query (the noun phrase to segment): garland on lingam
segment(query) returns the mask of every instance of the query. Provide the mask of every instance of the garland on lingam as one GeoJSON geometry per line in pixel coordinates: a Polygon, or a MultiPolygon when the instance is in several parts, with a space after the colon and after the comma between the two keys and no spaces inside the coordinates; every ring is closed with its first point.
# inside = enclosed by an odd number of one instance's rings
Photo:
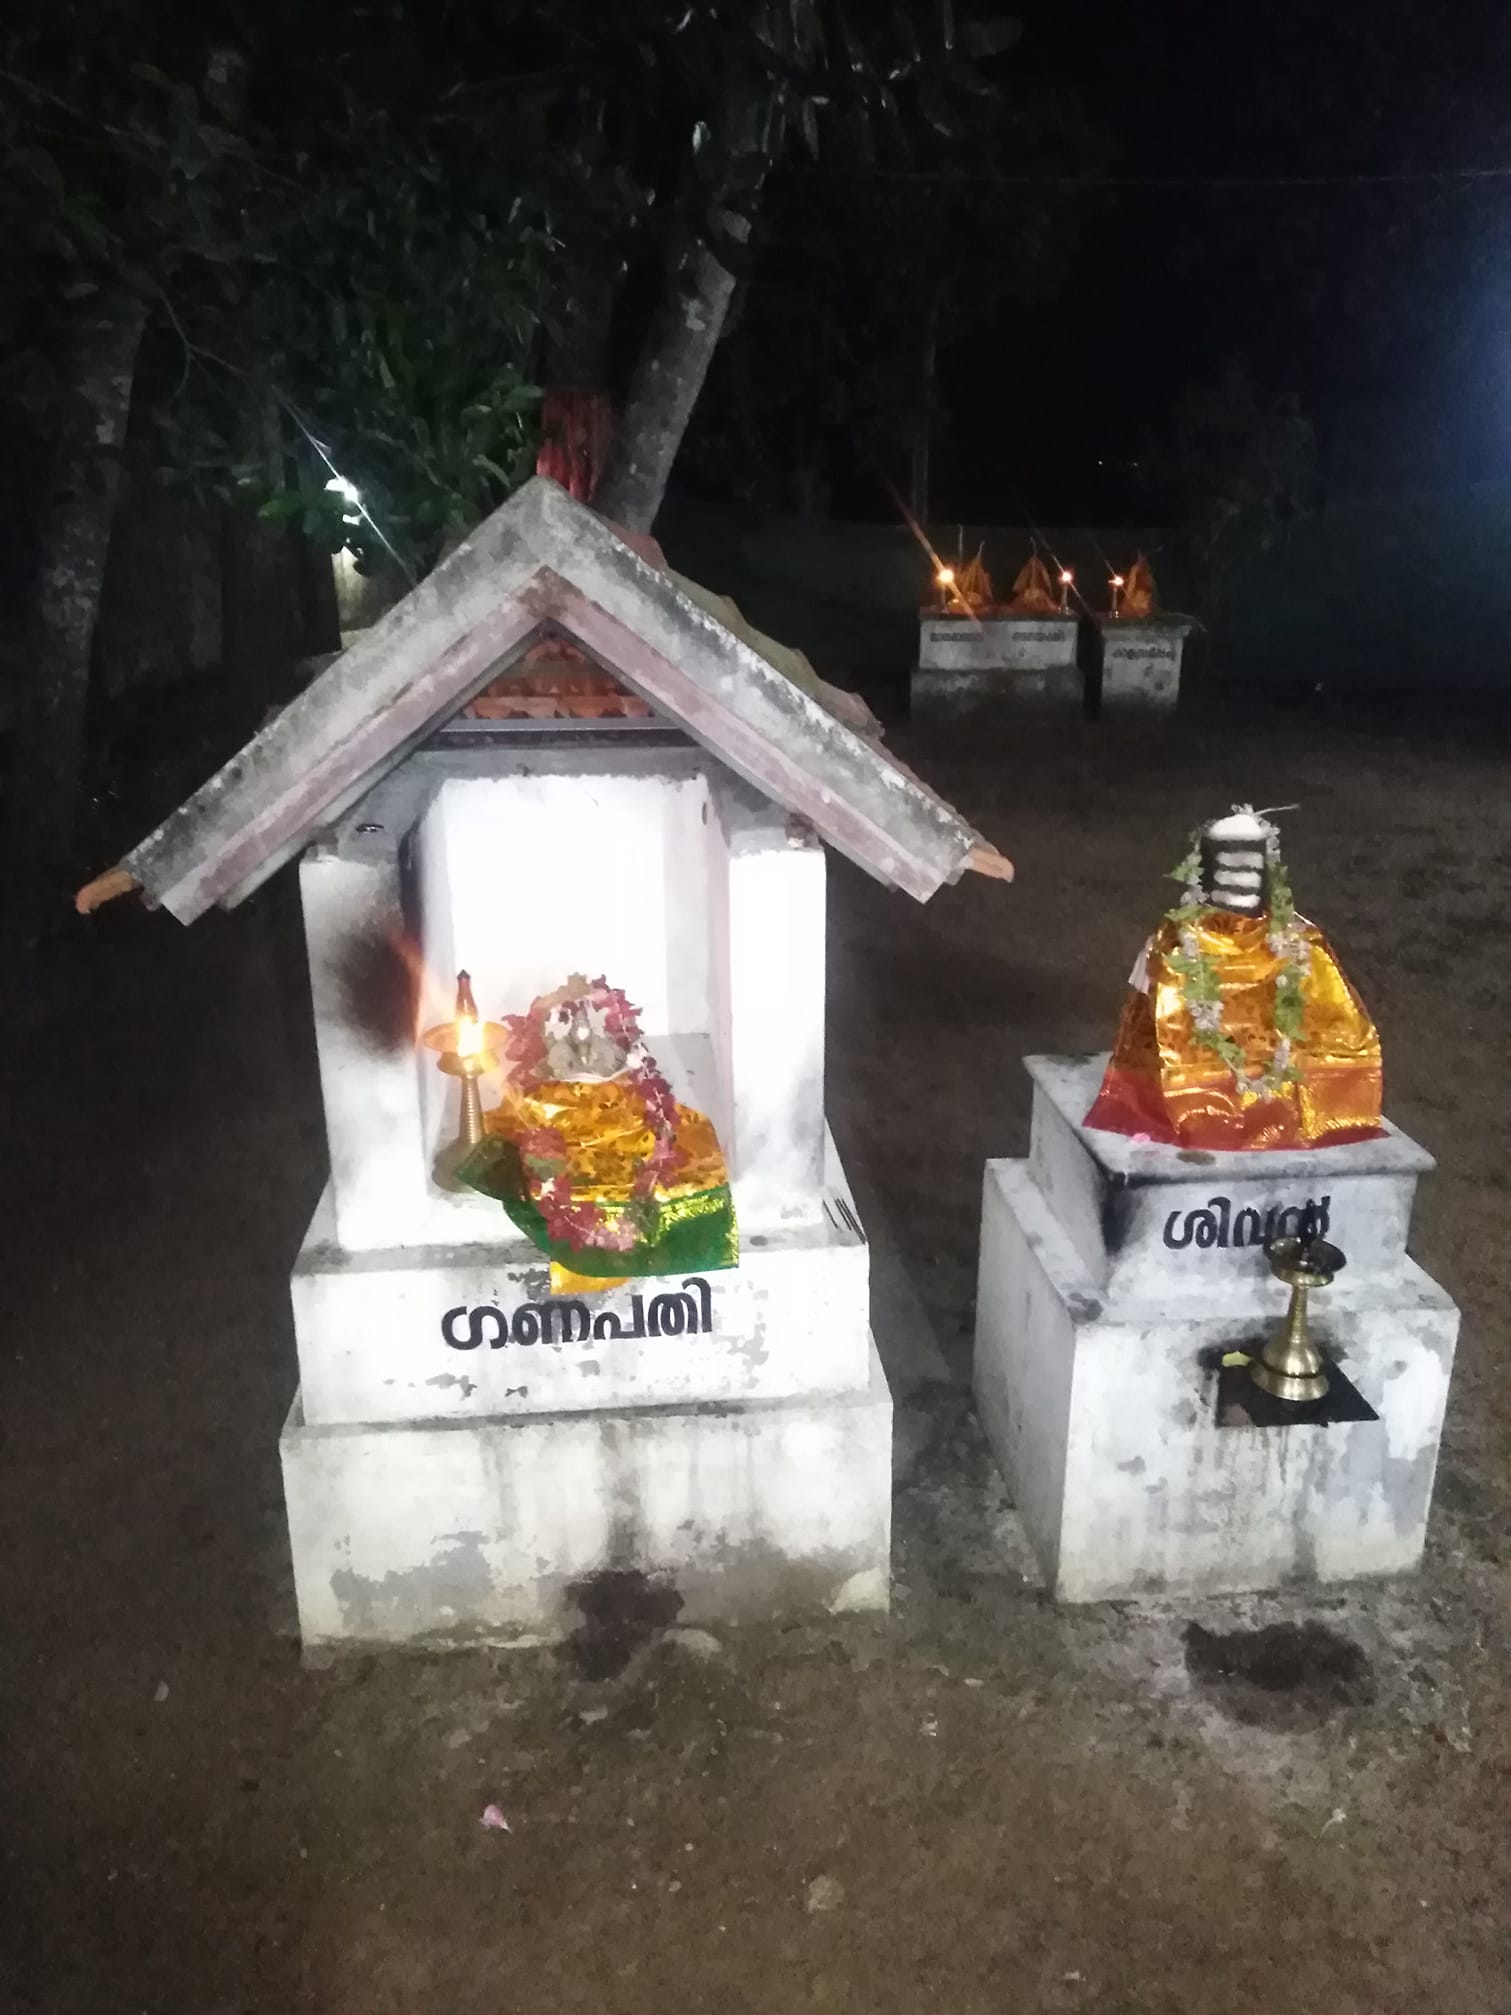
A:
{"type": "Polygon", "coordinates": [[[1247,804],[1234,806],[1234,812],[1255,817],[1263,832],[1265,853],[1265,905],[1269,916],[1268,947],[1280,962],[1276,976],[1273,1018],[1277,1039],[1269,1064],[1257,1075],[1248,1074],[1243,1047],[1223,1029],[1221,986],[1217,967],[1202,948],[1195,925],[1218,908],[1202,894],[1201,832],[1192,833],[1189,850],[1168,877],[1182,885],[1183,899],[1164,914],[1179,931],[1179,950],[1167,953],[1165,963],[1179,980],[1195,1046],[1217,1056],[1231,1072],[1236,1090],[1246,1099],[1274,1098],[1284,1086],[1298,1082],[1300,1074],[1291,1064],[1293,1043],[1300,1037],[1305,1009],[1305,984],[1311,957],[1310,946],[1295,911],[1289,875],[1280,852],[1278,828],[1247,804]]]}

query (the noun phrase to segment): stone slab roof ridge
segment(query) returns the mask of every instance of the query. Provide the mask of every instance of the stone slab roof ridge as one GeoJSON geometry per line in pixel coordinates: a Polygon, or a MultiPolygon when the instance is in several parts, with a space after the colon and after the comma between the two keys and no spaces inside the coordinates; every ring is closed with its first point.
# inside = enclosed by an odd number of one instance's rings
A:
{"type": "Polygon", "coordinates": [[[79,893],[81,911],[135,886],[146,902],[190,923],[214,904],[232,908],[510,665],[543,633],[564,634],[744,779],[798,817],[874,877],[924,900],[968,867],[1009,879],[1012,867],[946,803],[882,748],[864,703],[824,685],[804,658],[760,636],[731,604],[669,573],[653,541],[622,534],[547,478],[535,477],[504,503],[400,603],[364,632],[211,778],[115,867],[79,893]]]}

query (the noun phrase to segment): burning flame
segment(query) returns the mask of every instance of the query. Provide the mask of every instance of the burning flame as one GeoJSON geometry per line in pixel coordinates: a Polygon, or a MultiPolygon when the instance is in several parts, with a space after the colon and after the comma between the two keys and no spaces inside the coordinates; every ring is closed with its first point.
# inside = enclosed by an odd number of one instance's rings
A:
{"type": "Polygon", "coordinates": [[[1058,576],[1059,584],[1064,587],[1073,586],[1074,578],[1073,571],[1067,568],[1062,568],[1058,576]]]}
{"type": "Polygon", "coordinates": [[[936,580],[939,586],[947,588],[953,585],[956,578],[954,568],[947,566],[941,566],[936,573],[936,580]]]}
{"type": "Polygon", "coordinates": [[[1125,583],[1125,577],[1120,574],[1113,574],[1110,578],[1110,586],[1115,589],[1120,589],[1124,587],[1125,583]]]}
{"type": "Polygon", "coordinates": [[[458,972],[454,1026],[456,1055],[463,1057],[474,1057],[481,1053],[484,1046],[482,1025],[472,993],[469,973],[465,970],[458,972]]]}

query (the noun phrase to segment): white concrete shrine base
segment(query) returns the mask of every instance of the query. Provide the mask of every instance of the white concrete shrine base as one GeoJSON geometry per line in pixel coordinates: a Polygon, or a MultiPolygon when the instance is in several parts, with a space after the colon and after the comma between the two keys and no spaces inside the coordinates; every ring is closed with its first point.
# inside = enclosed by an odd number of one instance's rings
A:
{"type": "Polygon", "coordinates": [[[836,1157],[831,1166],[831,1218],[746,1234],[739,1266],[709,1273],[648,1278],[578,1296],[550,1294],[547,1263],[507,1220],[501,1206],[480,1198],[458,1199],[480,1207],[458,1216],[469,1232],[485,1225],[493,1240],[351,1253],[336,1246],[328,1192],[317,1209],[290,1282],[303,1409],[308,1423],[319,1426],[731,1401],[864,1389],[870,1376],[869,1247],[840,1211],[849,1193],[836,1157]]]}
{"type": "Polygon", "coordinates": [[[1156,616],[1148,618],[1102,618],[1098,625],[1101,655],[1099,689],[1101,710],[1115,712],[1131,709],[1169,711],[1178,704],[1184,644],[1195,625],[1193,619],[1177,616],[1156,616]]]}
{"type": "Polygon", "coordinates": [[[1081,707],[1085,697],[1085,679],[1080,652],[1080,624],[1074,616],[989,615],[981,618],[962,616],[925,616],[920,623],[919,657],[910,682],[910,706],[918,715],[968,712],[988,703],[1005,701],[1081,707]]]}
{"type": "Polygon", "coordinates": [[[1343,1278],[1313,1301],[1313,1333],[1379,1415],[1379,1420],[1259,1428],[1218,1426],[1216,1404],[1222,1354],[1259,1348],[1284,1315],[1288,1291],[1273,1281],[1228,1286],[1201,1312],[1149,1302],[1107,1308],[1021,1161],[987,1165],[975,1371],[978,1408],[1048,1584],[1057,1600],[1076,1602],[1164,1593],[1218,1593],[1394,1574],[1414,1569],[1422,1554],[1458,1321],[1449,1297],[1409,1260],[1394,1280],[1346,1288],[1343,1278]]]}
{"type": "Polygon", "coordinates": [[[1415,1188],[1432,1158],[1393,1127],[1377,1140],[1295,1153],[1205,1153],[1141,1142],[1085,1126],[1106,1057],[1027,1059],[1035,1090],[1029,1159],[987,1163],[984,1189],[974,1377],[978,1408],[1047,1583],[1059,1600],[1084,1601],[1162,1593],[1221,1593],[1410,1571],[1422,1555],[1459,1320],[1454,1303],[1406,1253],[1415,1188]],[[1256,1355],[1281,1322],[1290,1296],[1265,1262],[1264,1226],[1286,1231],[1310,1205],[1349,1257],[1333,1284],[1311,1296],[1311,1333],[1377,1418],[1287,1419],[1263,1427],[1218,1404],[1225,1354],[1256,1355]]]}
{"type": "Polygon", "coordinates": [[[583,1622],[582,1596],[603,1573],[638,1571],[680,1597],[679,1622],[729,1623],[888,1607],[892,1400],[873,1348],[869,1382],[861,1391],[726,1404],[655,1406],[474,1420],[309,1426],[297,1396],[282,1435],[281,1450],[302,1640],[548,1642],[567,1636],[583,1622]]]}

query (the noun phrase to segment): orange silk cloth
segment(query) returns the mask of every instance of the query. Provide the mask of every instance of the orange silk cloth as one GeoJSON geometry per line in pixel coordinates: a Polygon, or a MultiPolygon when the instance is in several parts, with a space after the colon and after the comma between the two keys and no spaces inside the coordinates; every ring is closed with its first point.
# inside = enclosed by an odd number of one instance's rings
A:
{"type": "MultiPolygon", "coordinates": [[[[1320,930],[1301,924],[1310,950],[1301,1033],[1292,1045],[1291,1066],[1300,1075],[1272,1097],[1240,1092],[1230,1069],[1212,1053],[1196,1046],[1180,980],[1168,967],[1167,956],[1179,949],[1180,926],[1166,919],[1148,946],[1124,1007],[1114,1051],[1087,1125],[1196,1149],[1226,1151],[1331,1145],[1377,1137],[1381,1129],[1382,1068],[1379,1035],[1320,930]]],[[[1274,1025],[1275,982],[1281,961],[1268,947],[1269,919],[1211,910],[1195,924],[1198,942],[1220,977],[1223,1031],[1241,1044],[1250,1076],[1264,1074],[1278,1041],[1274,1025]]]]}

